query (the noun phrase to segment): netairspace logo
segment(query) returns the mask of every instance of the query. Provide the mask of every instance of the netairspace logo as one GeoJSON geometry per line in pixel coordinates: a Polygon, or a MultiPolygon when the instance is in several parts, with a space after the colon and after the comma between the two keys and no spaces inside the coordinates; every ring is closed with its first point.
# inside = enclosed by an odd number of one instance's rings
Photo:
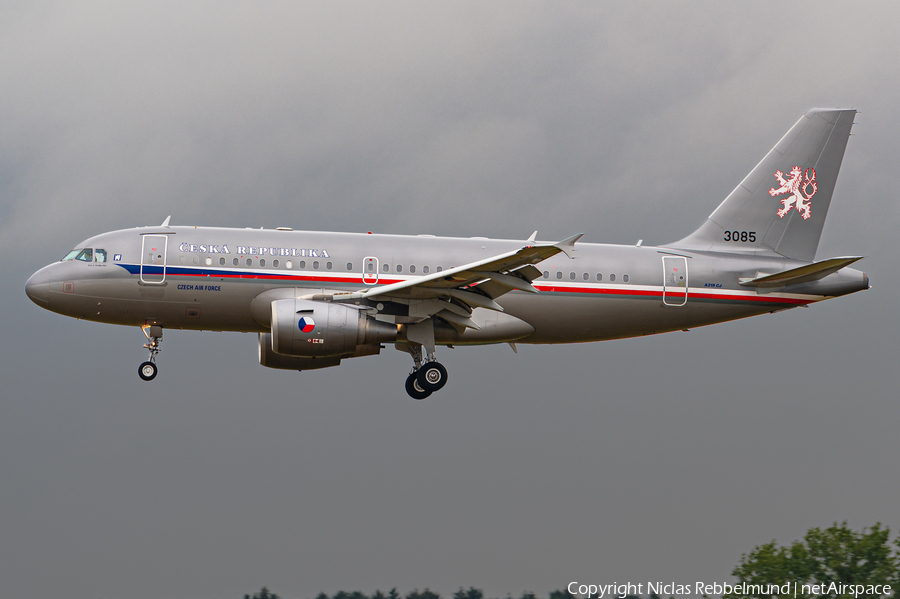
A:
{"type": "Polygon", "coordinates": [[[568,592],[574,595],[583,595],[600,599],[616,597],[622,599],[629,595],[655,594],[660,596],[703,595],[775,596],[784,597],[793,597],[814,595],[851,596],[857,598],[861,596],[879,596],[890,595],[892,591],[891,585],[871,585],[835,583],[811,584],[786,583],[782,585],[774,584],[753,584],[742,582],[737,584],[696,582],[692,585],[672,582],[623,583],[601,584],[584,584],[574,581],[567,586],[568,592]]]}

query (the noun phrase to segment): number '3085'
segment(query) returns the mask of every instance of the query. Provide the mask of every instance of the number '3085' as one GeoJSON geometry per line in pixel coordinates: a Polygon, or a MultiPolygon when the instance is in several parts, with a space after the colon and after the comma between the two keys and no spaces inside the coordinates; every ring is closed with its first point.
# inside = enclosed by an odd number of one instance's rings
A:
{"type": "Polygon", "coordinates": [[[724,240],[734,242],[756,242],[756,231],[724,231],[724,240]]]}

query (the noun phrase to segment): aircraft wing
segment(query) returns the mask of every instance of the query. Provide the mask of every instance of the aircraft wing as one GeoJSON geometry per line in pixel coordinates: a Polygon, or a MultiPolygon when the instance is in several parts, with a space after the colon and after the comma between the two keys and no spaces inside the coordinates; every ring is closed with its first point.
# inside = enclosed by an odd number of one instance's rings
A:
{"type": "Polygon", "coordinates": [[[530,283],[541,274],[533,265],[560,253],[570,256],[575,244],[584,234],[578,234],[554,244],[528,244],[517,250],[442,271],[383,286],[370,288],[349,294],[336,294],[333,299],[340,301],[377,298],[409,305],[411,317],[426,318],[436,313],[452,324],[472,328],[478,328],[469,318],[473,309],[479,307],[501,311],[502,307],[493,300],[512,290],[538,293],[530,283]]]}

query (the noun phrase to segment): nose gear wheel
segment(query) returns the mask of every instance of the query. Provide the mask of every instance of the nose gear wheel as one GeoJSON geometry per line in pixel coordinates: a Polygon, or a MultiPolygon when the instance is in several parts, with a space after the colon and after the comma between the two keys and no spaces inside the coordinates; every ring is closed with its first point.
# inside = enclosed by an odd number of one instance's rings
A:
{"type": "Polygon", "coordinates": [[[158,372],[158,368],[155,363],[148,361],[144,361],[139,367],[139,375],[142,380],[147,381],[153,380],[156,376],[158,372]]]}
{"type": "Polygon", "coordinates": [[[142,346],[149,351],[149,358],[139,366],[138,372],[141,379],[145,381],[151,381],[158,375],[158,368],[156,364],[156,358],[161,350],[162,331],[162,327],[155,325],[146,325],[141,327],[142,331],[147,339],[148,342],[142,346]]]}

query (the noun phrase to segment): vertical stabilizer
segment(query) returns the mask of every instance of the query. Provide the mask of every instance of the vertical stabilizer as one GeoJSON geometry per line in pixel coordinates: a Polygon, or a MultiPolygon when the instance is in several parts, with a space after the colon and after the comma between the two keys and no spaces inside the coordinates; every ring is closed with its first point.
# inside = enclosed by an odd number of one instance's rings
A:
{"type": "Polygon", "coordinates": [[[852,110],[814,108],[806,112],[774,147],[717,208],[700,228],[684,239],[667,245],[687,249],[779,255],[799,260],[812,261],[815,255],[856,111],[852,110]]]}

